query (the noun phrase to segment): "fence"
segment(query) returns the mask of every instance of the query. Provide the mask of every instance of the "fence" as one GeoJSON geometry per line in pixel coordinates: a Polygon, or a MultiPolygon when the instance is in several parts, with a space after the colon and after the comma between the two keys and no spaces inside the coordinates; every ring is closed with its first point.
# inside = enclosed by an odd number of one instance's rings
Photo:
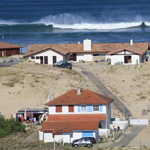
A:
{"type": "Polygon", "coordinates": [[[148,125],[148,119],[130,119],[130,125],[148,125]]]}

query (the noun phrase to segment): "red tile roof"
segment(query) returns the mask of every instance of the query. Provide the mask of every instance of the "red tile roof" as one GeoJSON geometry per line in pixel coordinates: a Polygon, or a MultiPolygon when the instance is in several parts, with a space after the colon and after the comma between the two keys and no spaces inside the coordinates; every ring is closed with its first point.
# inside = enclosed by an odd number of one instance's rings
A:
{"type": "Polygon", "coordinates": [[[102,120],[101,121],[105,120],[105,118],[106,114],[71,114],[59,115],[55,114],[57,115],[49,115],[47,122],[48,121],[66,121],[64,122],[73,121],[90,121],[88,120],[93,121],[98,121],[102,120]]]}
{"type": "Polygon", "coordinates": [[[1,42],[0,43],[0,49],[6,49],[19,48],[24,48],[21,46],[15,45],[7,43],[1,42]]]}
{"type": "Polygon", "coordinates": [[[110,55],[123,51],[124,50],[134,53],[141,55],[145,53],[147,51],[141,48],[136,47],[132,45],[130,45],[130,46],[126,48],[120,49],[113,51],[110,52],[106,55],[110,55]]]}
{"type": "Polygon", "coordinates": [[[63,122],[59,121],[61,122],[46,121],[44,122],[43,122],[42,126],[41,131],[46,132],[52,132],[52,134],[57,134],[68,133],[72,133],[73,130],[98,130],[99,122],[100,121],[77,121],[63,122]]]}
{"type": "MultiPolygon", "coordinates": [[[[92,44],[92,50],[87,52],[84,52],[83,45],[84,44],[30,44],[28,48],[28,50],[25,56],[25,57],[41,52],[45,50],[52,49],[59,52],[60,53],[64,55],[66,55],[68,53],[106,53],[120,49],[124,49],[130,46],[130,43],[107,43],[105,44],[92,44]],[[32,50],[33,52],[30,51],[32,50]]],[[[149,43],[145,42],[141,43],[133,43],[134,46],[142,49],[146,51],[148,50],[149,43]]]]}
{"type": "Polygon", "coordinates": [[[98,94],[92,91],[85,89],[81,89],[81,94],[79,95],[77,95],[77,91],[76,89],[72,89],[72,90],[58,97],[53,100],[52,100],[45,104],[48,105],[69,105],[86,104],[107,104],[112,102],[113,100],[113,99],[100,94],[98,94]]]}

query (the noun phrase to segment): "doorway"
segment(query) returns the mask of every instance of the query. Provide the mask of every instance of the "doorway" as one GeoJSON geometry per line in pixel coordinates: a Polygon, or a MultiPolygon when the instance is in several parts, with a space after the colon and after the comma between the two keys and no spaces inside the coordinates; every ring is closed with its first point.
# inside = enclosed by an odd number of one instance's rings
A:
{"type": "Polygon", "coordinates": [[[124,63],[131,63],[132,62],[131,57],[132,56],[124,56],[124,63]]]}
{"type": "Polygon", "coordinates": [[[53,56],[53,64],[57,62],[57,57],[55,56],[53,56]]]}
{"type": "Polygon", "coordinates": [[[44,56],[44,64],[48,64],[48,56],[44,56]]]}
{"type": "Polygon", "coordinates": [[[40,63],[43,64],[43,56],[40,56],[40,63]]]}

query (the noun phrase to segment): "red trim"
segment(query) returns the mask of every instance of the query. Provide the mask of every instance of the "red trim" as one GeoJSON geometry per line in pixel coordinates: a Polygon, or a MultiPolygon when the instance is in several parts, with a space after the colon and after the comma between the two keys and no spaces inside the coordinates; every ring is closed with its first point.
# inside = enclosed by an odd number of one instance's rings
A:
{"type": "Polygon", "coordinates": [[[58,105],[57,107],[56,105],[56,112],[62,112],[62,105],[58,105]]]}
{"type": "Polygon", "coordinates": [[[69,105],[69,112],[74,112],[74,105],[69,105]]]}

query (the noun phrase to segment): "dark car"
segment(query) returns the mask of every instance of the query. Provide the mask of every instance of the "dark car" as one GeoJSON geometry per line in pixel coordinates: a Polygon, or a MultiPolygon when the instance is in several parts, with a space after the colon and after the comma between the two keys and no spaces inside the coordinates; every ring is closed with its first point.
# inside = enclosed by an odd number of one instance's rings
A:
{"type": "Polygon", "coordinates": [[[71,63],[71,62],[67,60],[63,61],[64,60],[60,61],[59,61],[53,64],[53,67],[58,67],[63,64],[68,63],[72,64],[71,63]]]}
{"type": "Polygon", "coordinates": [[[88,147],[92,147],[93,145],[91,141],[90,140],[80,139],[78,140],[74,140],[72,144],[73,147],[83,146],[88,147]]]}
{"type": "Polygon", "coordinates": [[[64,68],[72,69],[72,64],[70,63],[65,63],[60,65],[57,67],[64,68]]]}
{"type": "Polygon", "coordinates": [[[91,144],[94,144],[96,143],[96,139],[93,137],[82,137],[81,139],[89,140],[93,143],[91,144]]]}

